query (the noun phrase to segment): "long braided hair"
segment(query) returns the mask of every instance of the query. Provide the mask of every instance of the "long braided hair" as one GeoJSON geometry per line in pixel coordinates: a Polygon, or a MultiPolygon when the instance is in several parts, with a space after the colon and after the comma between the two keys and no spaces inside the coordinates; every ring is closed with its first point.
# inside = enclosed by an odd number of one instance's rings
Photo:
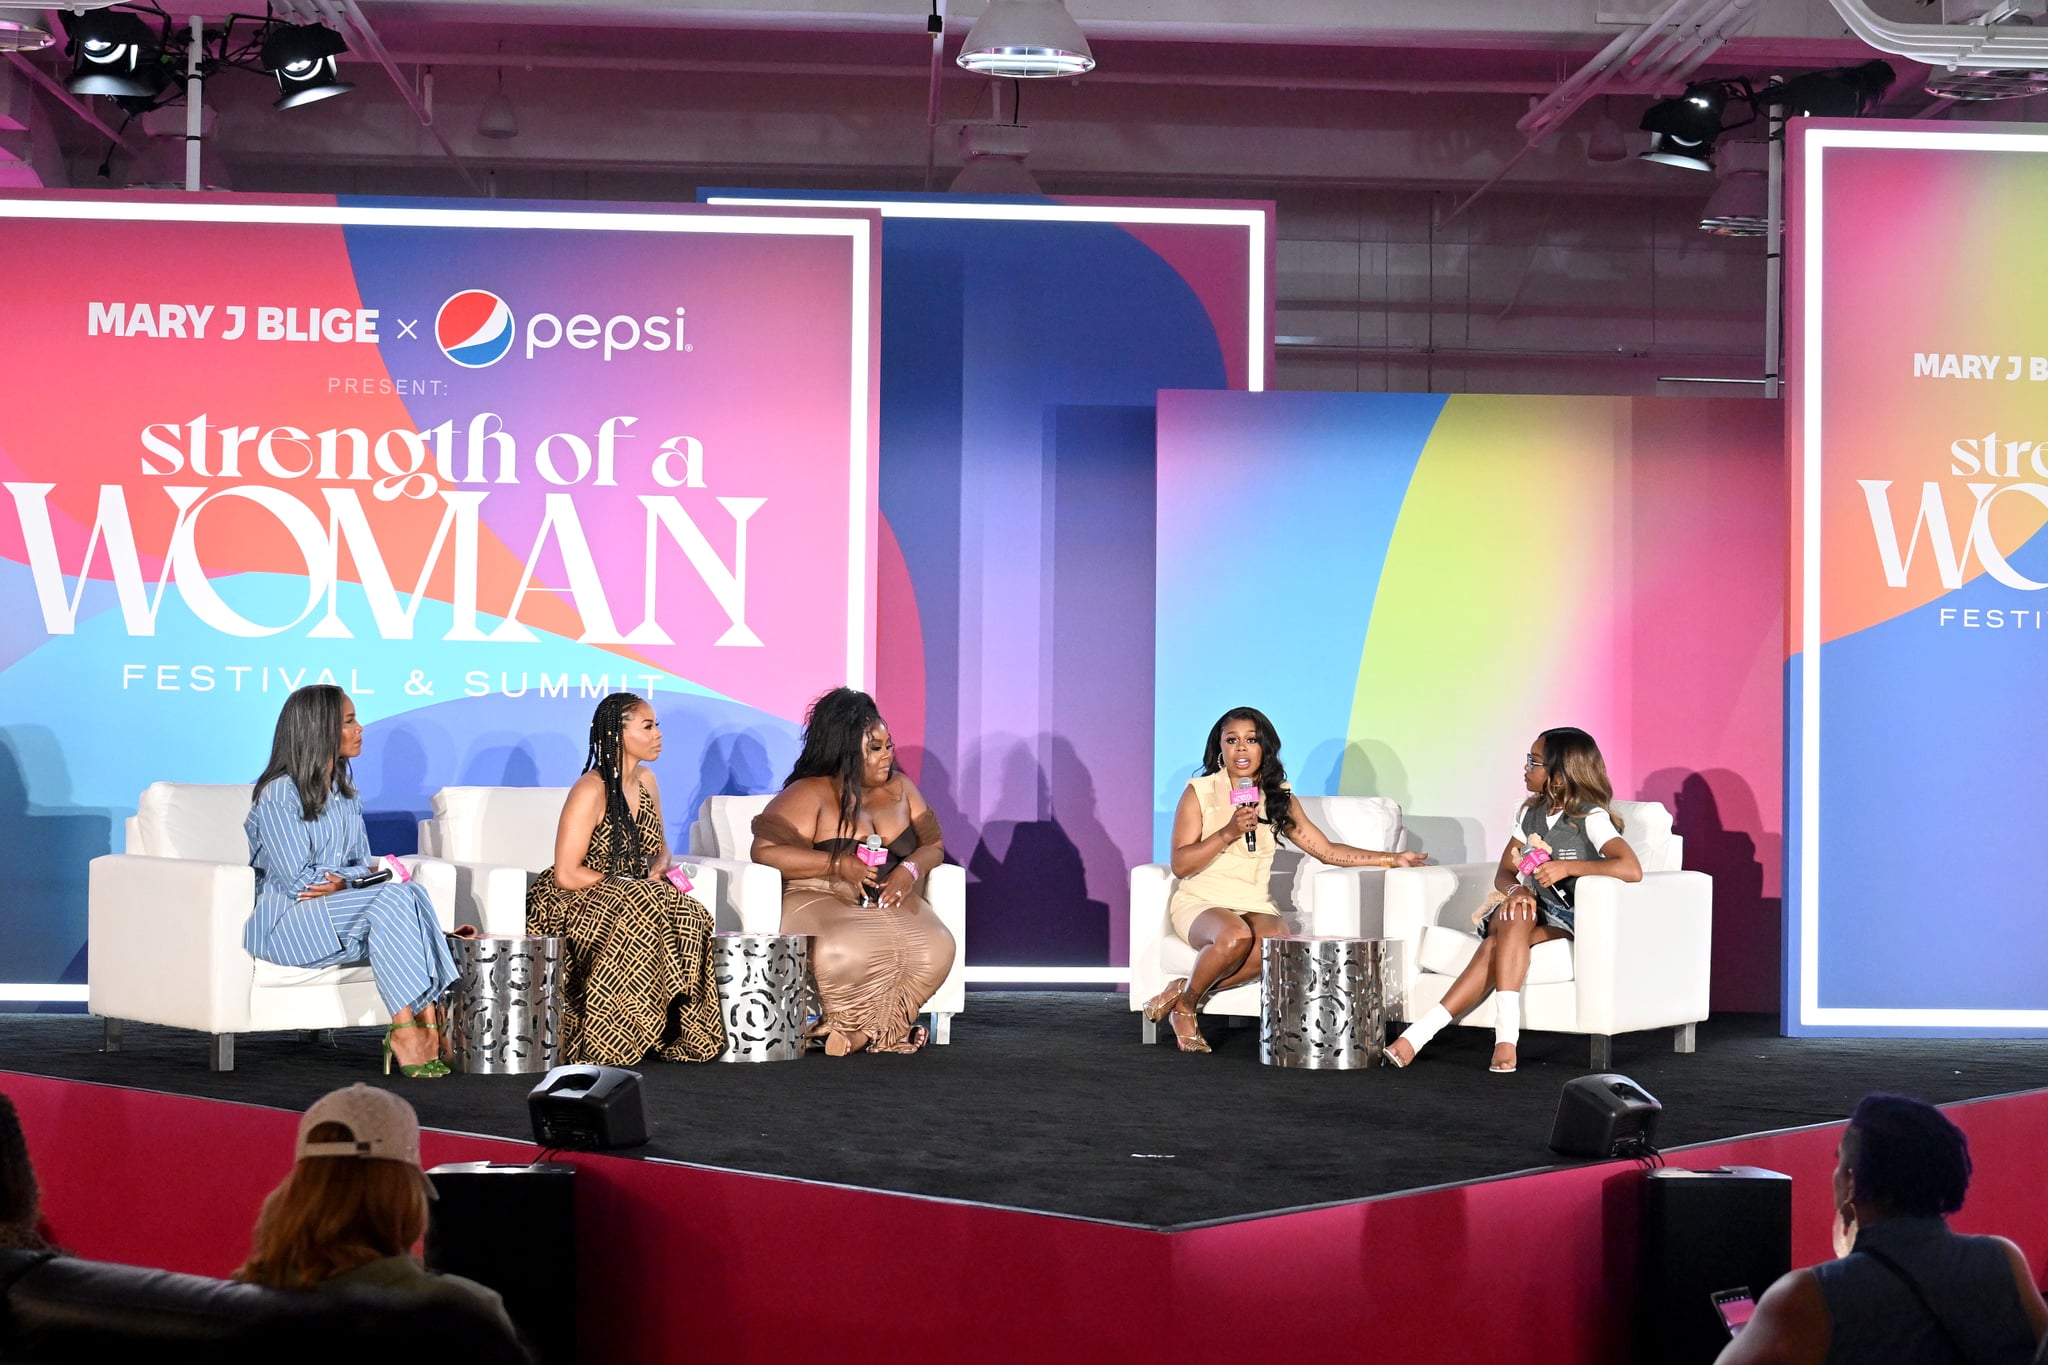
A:
{"type": "Polygon", "coordinates": [[[850,834],[856,827],[863,784],[864,748],[868,732],[884,722],[870,694],[847,687],[837,687],[819,696],[806,713],[801,752],[783,786],[788,786],[803,778],[822,776],[833,780],[839,799],[839,830],[850,834]]]}
{"type": "Polygon", "coordinates": [[[583,772],[598,771],[604,787],[606,817],[614,830],[607,873],[637,878],[646,874],[647,860],[641,841],[641,833],[623,790],[623,732],[628,714],[645,703],[637,694],[622,692],[605,696],[595,710],[590,724],[589,747],[583,772]]]}

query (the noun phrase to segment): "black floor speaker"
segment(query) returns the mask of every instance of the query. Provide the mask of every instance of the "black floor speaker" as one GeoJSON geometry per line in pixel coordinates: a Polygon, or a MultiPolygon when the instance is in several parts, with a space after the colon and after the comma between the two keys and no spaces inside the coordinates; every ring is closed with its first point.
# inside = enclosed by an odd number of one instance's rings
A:
{"type": "Polygon", "coordinates": [[[498,1292],[522,1338],[540,1365],[574,1365],[576,1354],[575,1170],[555,1163],[526,1166],[474,1162],[439,1165],[429,1172],[439,1197],[431,1203],[425,1255],[431,1269],[472,1279],[498,1292]]]}
{"type": "Polygon", "coordinates": [[[535,1144],[545,1149],[599,1150],[645,1144],[649,1138],[641,1092],[641,1074],[627,1069],[586,1064],[555,1067],[528,1094],[529,1115],[535,1144]]]}
{"type": "Polygon", "coordinates": [[[1745,1289],[1753,1301],[1791,1267],[1792,1180],[1783,1174],[1750,1166],[1698,1171],[1664,1168],[1649,1173],[1643,1179],[1636,1312],[1636,1360],[1647,1365],[1707,1365],[1727,1346],[1731,1336],[1713,1299],[1718,1292],[1745,1289]]]}
{"type": "Polygon", "coordinates": [[[1611,1072],[1578,1077],[1566,1084],[1561,1094],[1549,1146],[1560,1154],[1596,1158],[1641,1156],[1655,1150],[1655,1135],[1662,1104],[1630,1078],[1611,1072]]]}

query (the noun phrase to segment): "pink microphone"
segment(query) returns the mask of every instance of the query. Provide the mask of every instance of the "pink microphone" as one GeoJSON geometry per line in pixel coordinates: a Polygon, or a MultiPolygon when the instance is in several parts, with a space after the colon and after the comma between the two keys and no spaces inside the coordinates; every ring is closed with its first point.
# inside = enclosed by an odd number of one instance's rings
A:
{"type": "MultiPolygon", "coordinates": [[[[1232,807],[1246,805],[1257,806],[1262,796],[1253,778],[1238,778],[1230,795],[1232,807]]],[[[1244,837],[1247,853],[1256,853],[1256,830],[1247,830],[1244,837]]]]}

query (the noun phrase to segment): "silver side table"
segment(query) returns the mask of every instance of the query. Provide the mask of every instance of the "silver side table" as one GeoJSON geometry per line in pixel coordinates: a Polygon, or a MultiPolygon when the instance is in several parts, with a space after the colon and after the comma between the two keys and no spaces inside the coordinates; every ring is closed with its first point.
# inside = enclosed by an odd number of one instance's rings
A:
{"type": "Polygon", "coordinates": [[[711,942],[713,968],[725,1024],[726,1044],[716,1060],[727,1062],[767,1062],[799,1059],[805,1050],[807,1025],[816,992],[809,961],[809,935],[715,933],[711,942]]]}
{"type": "Polygon", "coordinates": [[[545,1072],[564,1062],[560,1041],[560,988],[566,941],[558,937],[484,935],[472,938],[451,937],[447,942],[458,974],[450,990],[447,1012],[452,1069],[473,1074],[519,1074],[545,1072]]]}
{"type": "Polygon", "coordinates": [[[1355,1069],[1380,1065],[1384,1045],[1385,1025],[1383,976],[1387,946],[1386,940],[1304,935],[1268,937],[1262,941],[1260,1058],[1264,1064],[1300,1069],[1355,1069]]]}

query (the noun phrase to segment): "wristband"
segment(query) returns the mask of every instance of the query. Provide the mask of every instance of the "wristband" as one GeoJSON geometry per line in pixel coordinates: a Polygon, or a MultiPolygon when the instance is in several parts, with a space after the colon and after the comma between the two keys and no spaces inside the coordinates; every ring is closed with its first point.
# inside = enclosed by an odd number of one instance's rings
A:
{"type": "Polygon", "coordinates": [[[912,861],[907,859],[899,865],[908,870],[914,881],[918,880],[921,874],[917,865],[912,861]]]}

